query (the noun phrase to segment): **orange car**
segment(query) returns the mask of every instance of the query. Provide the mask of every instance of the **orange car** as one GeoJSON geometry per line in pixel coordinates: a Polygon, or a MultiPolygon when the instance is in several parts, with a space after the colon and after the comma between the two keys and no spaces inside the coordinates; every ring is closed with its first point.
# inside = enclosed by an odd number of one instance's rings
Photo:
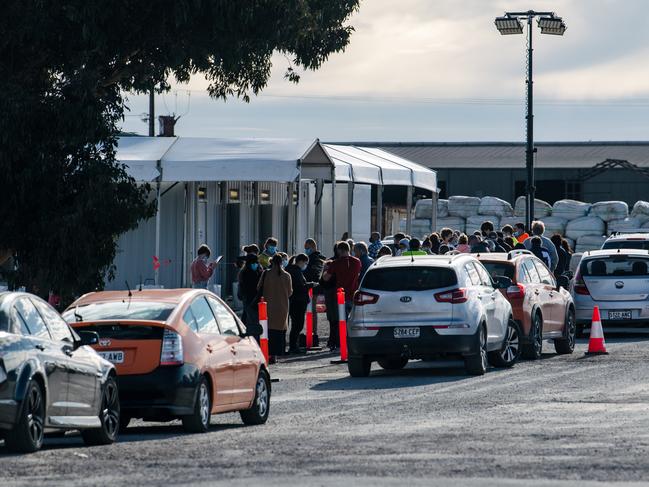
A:
{"type": "Polygon", "coordinates": [[[494,279],[499,275],[511,279],[512,285],[501,291],[511,304],[514,318],[518,322],[522,332],[521,343],[522,356],[529,359],[537,359],[541,357],[543,341],[547,339],[553,339],[556,352],[560,354],[568,354],[574,351],[576,327],[574,303],[567,289],[568,281],[562,275],[559,284],[544,263],[529,251],[515,250],[509,253],[496,253],[476,254],[478,258],[494,279]]]}
{"type": "Polygon", "coordinates": [[[122,428],[126,427],[131,418],[141,418],[153,421],[165,421],[181,418],[185,429],[192,432],[203,432],[208,429],[211,414],[238,411],[245,424],[260,424],[266,422],[269,412],[271,390],[269,373],[262,353],[256,342],[237,317],[223,301],[209,291],[189,289],[171,290],[117,291],[91,293],[80,297],[62,315],[77,330],[96,331],[99,335],[99,344],[92,346],[101,356],[115,364],[122,411],[122,428]]]}

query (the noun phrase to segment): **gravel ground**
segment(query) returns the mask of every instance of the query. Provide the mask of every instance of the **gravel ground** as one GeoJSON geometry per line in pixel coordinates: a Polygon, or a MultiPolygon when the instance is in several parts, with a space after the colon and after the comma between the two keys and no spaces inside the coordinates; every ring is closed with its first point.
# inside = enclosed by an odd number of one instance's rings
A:
{"type": "Polygon", "coordinates": [[[30,455],[10,455],[0,445],[0,486],[67,485],[252,485],[254,481],[264,485],[370,485],[381,487],[406,482],[411,486],[464,485],[468,486],[561,485],[641,484],[649,479],[649,339],[638,337],[607,338],[609,356],[585,357],[586,341],[580,341],[573,356],[546,355],[538,362],[522,362],[507,370],[491,370],[484,377],[468,377],[458,364],[410,363],[404,371],[387,373],[374,365],[371,378],[350,379],[344,365],[331,365],[332,354],[321,353],[285,360],[271,369],[274,378],[271,417],[265,426],[244,427],[235,413],[213,417],[211,431],[202,435],[185,435],[178,424],[134,423],[114,446],[85,448],[77,435],[48,439],[43,451],[30,455]]]}

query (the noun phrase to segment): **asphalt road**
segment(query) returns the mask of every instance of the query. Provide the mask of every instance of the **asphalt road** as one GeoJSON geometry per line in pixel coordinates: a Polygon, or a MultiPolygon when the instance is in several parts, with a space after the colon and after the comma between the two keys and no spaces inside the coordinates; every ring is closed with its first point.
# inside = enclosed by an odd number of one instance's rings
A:
{"type": "Polygon", "coordinates": [[[609,356],[584,357],[585,340],[571,356],[546,355],[538,362],[522,362],[507,370],[491,370],[484,377],[470,377],[452,364],[410,363],[404,371],[387,373],[374,366],[371,378],[349,379],[345,365],[331,365],[332,355],[322,353],[285,361],[272,367],[272,375],[281,381],[274,383],[270,421],[264,426],[244,427],[235,413],[213,417],[211,431],[202,435],[185,435],[178,424],[134,423],[114,446],[86,448],[77,435],[48,439],[43,451],[30,455],[10,455],[0,445],[0,486],[75,485],[262,485],[266,486],[313,485],[431,486],[598,485],[602,482],[617,482],[621,485],[649,482],[649,338],[607,338],[609,356]]]}

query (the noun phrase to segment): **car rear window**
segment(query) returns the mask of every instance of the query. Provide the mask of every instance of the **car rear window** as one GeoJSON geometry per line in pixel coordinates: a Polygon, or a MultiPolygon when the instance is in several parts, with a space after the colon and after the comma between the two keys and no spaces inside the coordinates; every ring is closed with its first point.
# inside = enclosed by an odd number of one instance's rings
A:
{"type": "Polygon", "coordinates": [[[116,323],[110,323],[112,324],[93,325],[77,329],[80,330],[97,332],[100,338],[106,338],[122,340],[142,340],[163,339],[164,328],[160,326],[124,325],[116,323]]]}
{"type": "Polygon", "coordinates": [[[492,278],[492,279],[498,276],[504,276],[514,280],[515,269],[513,265],[508,263],[500,262],[488,262],[480,261],[487,270],[492,278]]]}
{"type": "Polygon", "coordinates": [[[85,305],[71,308],[63,313],[63,318],[69,323],[84,321],[111,320],[138,320],[165,321],[169,316],[176,306],[175,304],[144,301],[132,301],[127,298],[123,300],[106,302],[92,303],[85,305]]]}
{"type": "Polygon", "coordinates": [[[374,269],[367,272],[360,287],[371,290],[384,291],[419,291],[443,288],[449,287],[457,284],[457,277],[454,270],[448,268],[427,266],[428,267],[414,267],[392,268],[374,269]]]}
{"type": "Polygon", "coordinates": [[[636,276],[645,276],[649,275],[649,258],[639,257],[635,257],[624,255],[617,255],[615,256],[589,259],[582,261],[580,268],[581,276],[603,277],[608,276],[625,276],[629,277],[636,276]]]}
{"type": "Polygon", "coordinates": [[[649,240],[615,240],[613,241],[608,241],[603,244],[602,249],[634,249],[649,250],[649,240]]]}

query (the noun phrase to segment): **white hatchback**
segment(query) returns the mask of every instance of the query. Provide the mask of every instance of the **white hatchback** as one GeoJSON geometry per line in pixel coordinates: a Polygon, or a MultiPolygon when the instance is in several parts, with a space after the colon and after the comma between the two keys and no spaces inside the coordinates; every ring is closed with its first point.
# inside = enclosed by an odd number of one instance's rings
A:
{"type": "Polygon", "coordinates": [[[439,357],[461,356],[465,361],[467,371],[471,374],[480,375],[485,373],[488,364],[505,367],[513,365],[518,358],[520,329],[512,317],[511,305],[498,290],[511,286],[511,280],[503,276],[495,284],[482,264],[474,257],[468,254],[449,256],[424,256],[384,257],[378,260],[368,269],[355,296],[348,327],[349,371],[352,376],[369,376],[372,360],[387,369],[398,369],[404,367],[409,359],[431,359],[439,357]]]}

